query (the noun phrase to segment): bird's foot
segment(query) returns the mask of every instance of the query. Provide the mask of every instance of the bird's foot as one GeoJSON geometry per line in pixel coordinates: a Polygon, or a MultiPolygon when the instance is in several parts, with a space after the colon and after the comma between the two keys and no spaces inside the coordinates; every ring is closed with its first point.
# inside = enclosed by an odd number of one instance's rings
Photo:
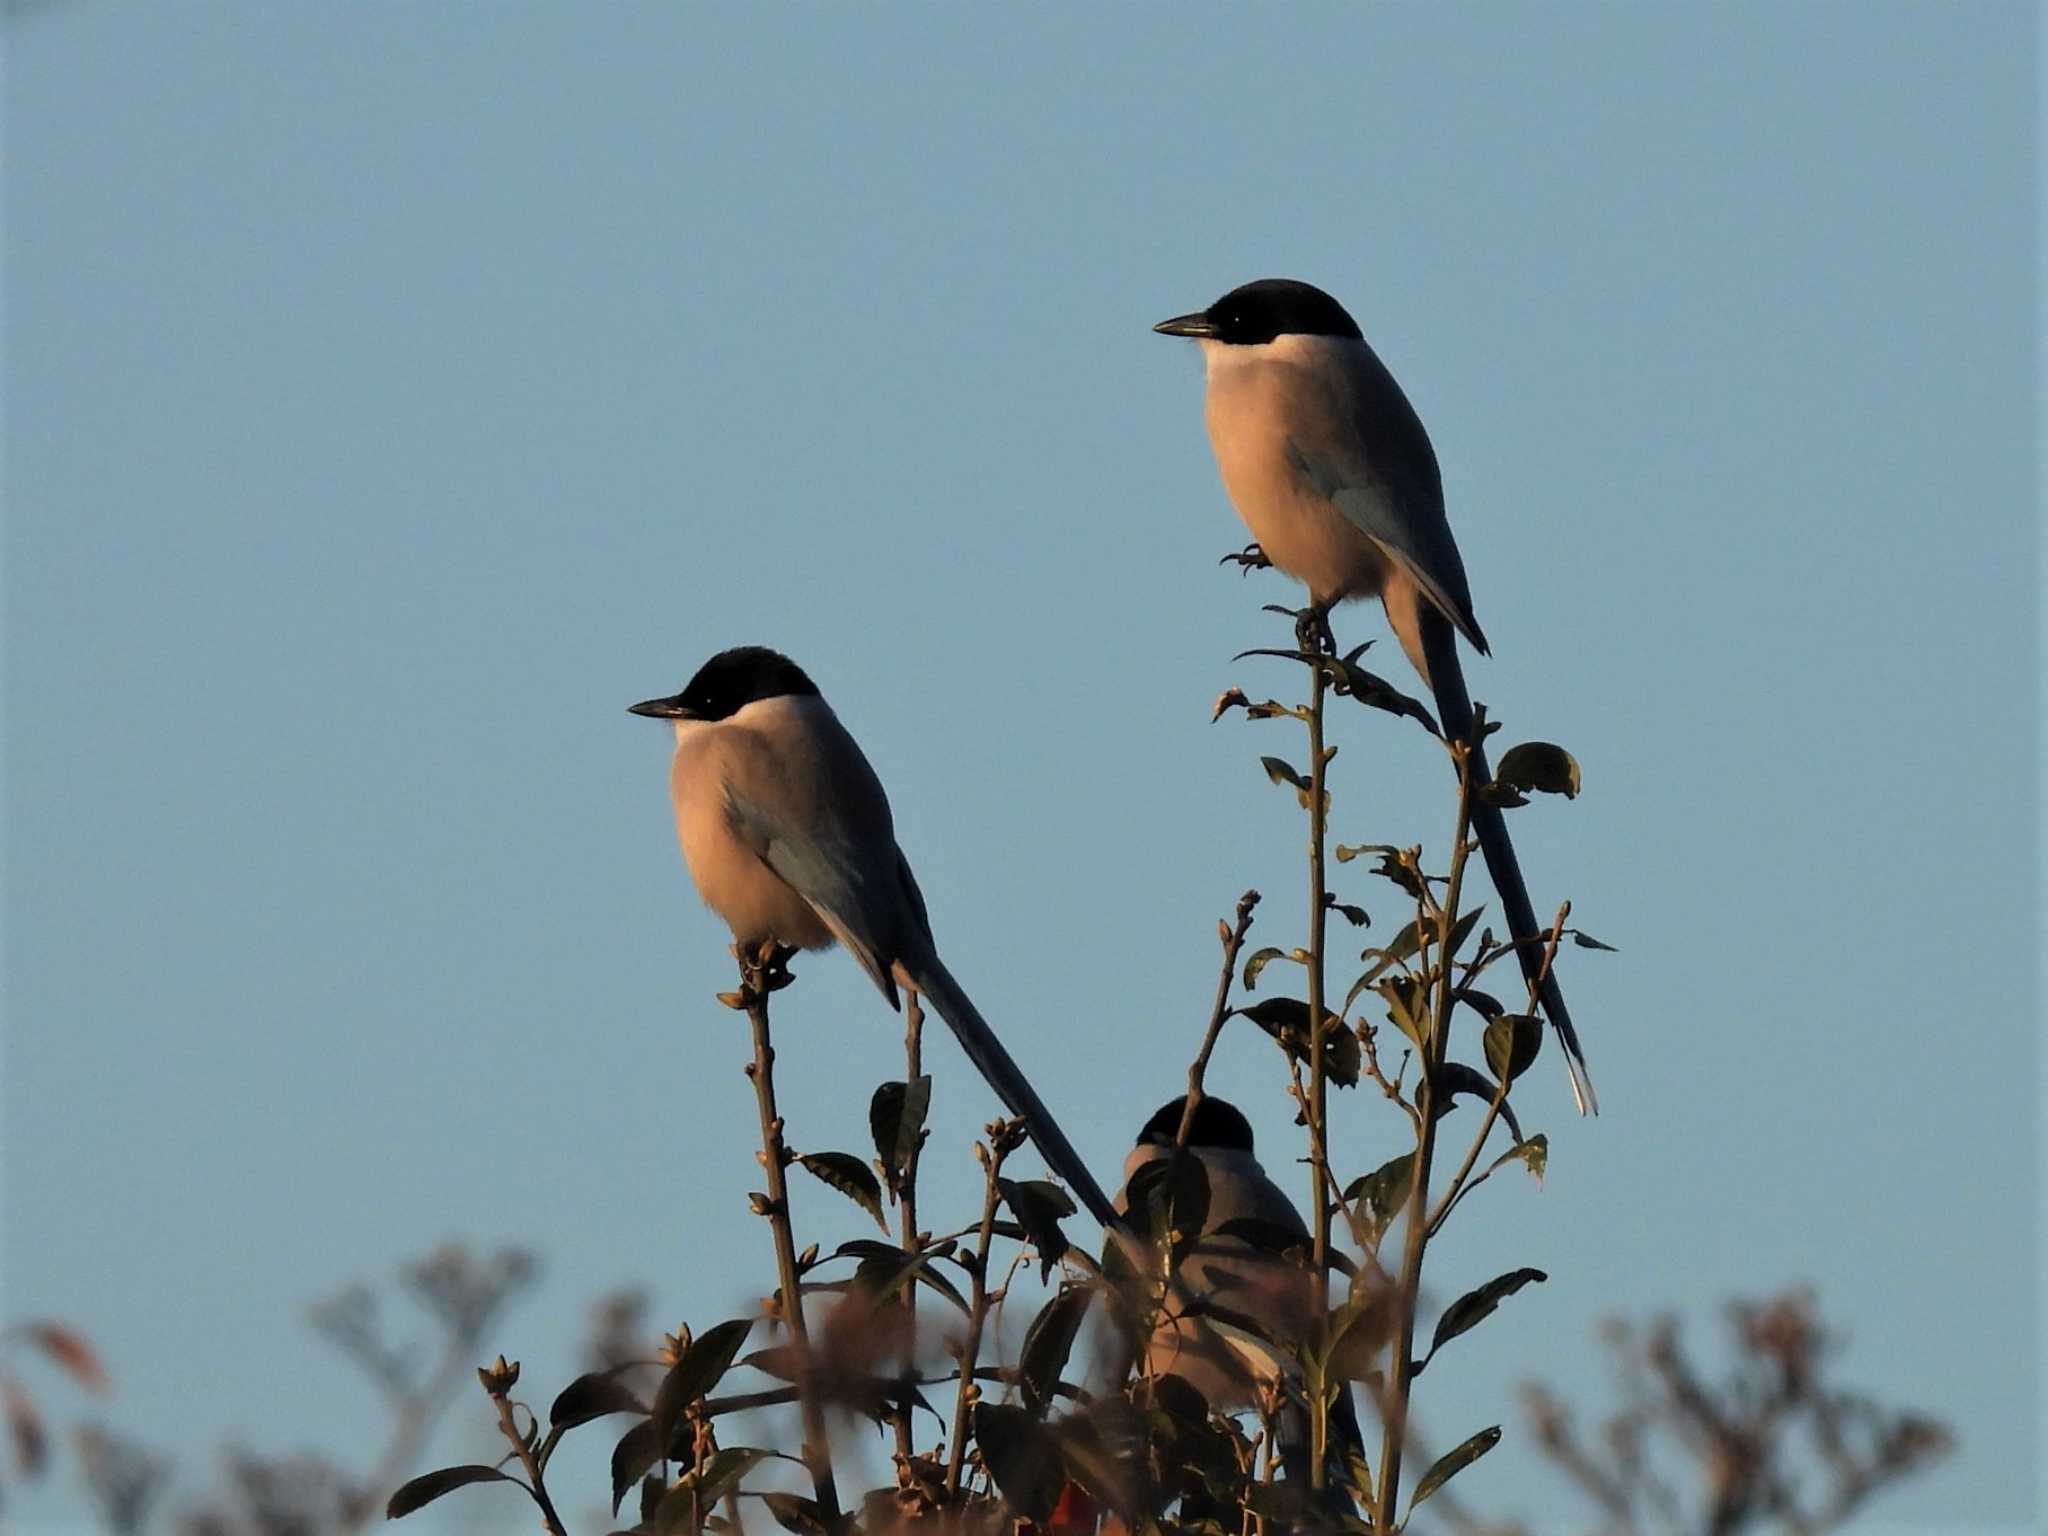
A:
{"type": "Polygon", "coordinates": [[[787,965],[797,951],[773,939],[767,939],[753,945],[736,944],[731,948],[740,965],[741,987],[738,993],[720,994],[720,1000],[737,1009],[747,1009],[770,994],[791,984],[795,979],[787,965]]]}
{"type": "Polygon", "coordinates": [[[1296,613],[1296,636],[1300,649],[1312,655],[1336,655],[1336,646],[1326,608],[1311,604],[1296,613]]]}
{"type": "Polygon", "coordinates": [[[1226,555],[1219,560],[1218,564],[1237,564],[1243,574],[1256,569],[1270,569],[1273,564],[1256,541],[1248,544],[1241,550],[1226,555]]]}

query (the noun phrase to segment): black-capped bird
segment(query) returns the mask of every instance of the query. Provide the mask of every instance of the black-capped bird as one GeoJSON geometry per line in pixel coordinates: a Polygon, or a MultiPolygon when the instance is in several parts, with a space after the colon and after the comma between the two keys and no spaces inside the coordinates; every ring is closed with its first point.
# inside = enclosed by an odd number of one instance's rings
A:
{"type": "Polygon", "coordinates": [[[723,651],[705,663],[679,693],[630,706],[633,713],[672,722],[676,742],[669,777],[677,830],[686,863],[703,901],[727,923],[743,949],[771,940],[799,951],[842,943],[895,1008],[900,986],[919,993],[951,1028],[968,1057],[1012,1114],[1021,1117],[1047,1163],[1105,1227],[1116,1224],[1111,1205],[1027,1079],[938,956],[922,895],[895,837],[889,801],[865,756],[802,668],[775,650],[750,646],[723,651]]]}
{"type": "MultiPolygon", "coordinates": [[[[1342,601],[1378,596],[1406,655],[1431,691],[1447,739],[1467,738],[1474,717],[1455,642],[1460,633],[1482,655],[1489,649],[1476,619],[1462,560],[1446,519],[1438,461],[1422,423],[1403,392],[1340,303],[1311,284],[1268,278],[1238,287],[1202,310],[1158,323],[1156,332],[1198,341],[1206,364],[1206,426],[1226,491],[1266,559],[1307,586],[1312,609],[1321,615],[1342,601]]],[[[1501,810],[1475,799],[1471,819],[1526,977],[1542,973],[1540,932],[1501,810]]],[[[1580,1113],[1597,1113],[1597,1102],[1579,1041],[1555,976],[1543,976],[1541,1003],[1557,1034],[1580,1113]]],[[[1482,748],[1472,766],[1479,781],[1491,777],[1482,748]]]]}

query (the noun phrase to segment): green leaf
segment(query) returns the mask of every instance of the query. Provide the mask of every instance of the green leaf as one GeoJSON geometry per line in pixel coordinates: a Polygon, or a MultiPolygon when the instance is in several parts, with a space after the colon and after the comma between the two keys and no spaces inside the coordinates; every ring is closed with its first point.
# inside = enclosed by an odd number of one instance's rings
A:
{"type": "Polygon", "coordinates": [[[1088,1286],[1065,1285],[1041,1310],[1027,1331],[1019,1357],[1018,1376],[1026,1409],[1042,1416],[1053,1400],[1053,1392],[1070,1357],[1072,1346],[1094,1294],[1088,1286]]]}
{"type": "Polygon", "coordinates": [[[1541,1270],[1525,1267],[1500,1276],[1465,1294],[1445,1309],[1436,1327],[1429,1352],[1430,1357],[1445,1343],[1475,1326],[1496,1310],[1501,1301],[1530,1283],[1547,1281],[1547,1275],[1541,1270]]]}
{"type": "Polygon", "coordinates": [[[1179,1233],[1183,1243],[1193,1243],[1204,1231],[1210,1204],[1210,1190],[1207,1169],[1200,1157],[1186,1152],[1177,1158],[1169,1153],[1139,1164],[1127,1178],[1124,1192],[1128,1211],[1135,1217],[1138,1230],[1149,1234],[1156,1245],[1164,1249],[1173,1233],[1179,1233]]]}
{"type": "Polygon", "coordinates": [[[1396,1216],[1406,1208],[1413,1187],[1413,1151],[1392,1159],[1373,1172],[1353,1181],[1344,1191],[1345,1202],[1363,1209],[1372,1244],[1375,1248],[1396,1216]]]}
{"type": "Polygon", "coordinates": [[[973,1432],[984,1463],[999,1492],[1016,1513],[1041,1524],[1052,1514],[1066,1479],[1056,1444],[1045,1428],[1024,1408],[981,1401],[974,1405],[973,1432]]]}
{"type": "Polygon", "coordinates": [[[1424,1475],[1411,1498],[1409,1512],[1411,1520],[1416,1507],[1459,1472],[1499,1444],[1502,1432],[1498,1425],[1476,1434],[1440,1458],[1424,1475]]]}
{"type": "Polygon", "coordinates": [[[779,1380],[790,1382],[796,1381],[801,1372],[801,1353],[794,1345],[777,1345],[749,1353],[736,1362],[739,1366],[750,1368],[779,1380]]]}
{"type": "Polygon", "coordinates": [[[651,1413],[652,1433],[656,1447],[665,1449],[671,1442],[686,1405],[711,1391],[729,1368],[751,1330],[751,1319],[736,1319],[721,1323],[693,1339],[687,1350],[665,1376],[656,1393],[651,1413]]]}
{"type": "Polygon", "coordinates": [[[1435,720],[1425,705],[1395,688],[1384,679],[1358,666],[1350,658],[1322,657],[1321,663],[1330,675],[1338,693],[1352,698],[1364,705],[1396,715],[1415,719],[1433,735],[1442,735],[1435,720]]]}
{"type": "Polygon", "coordinates": [[[617,1369],[588,1373],[575,1379],[557,1397],[549,1411],[549,1424],[556,1429],[567,1429],[613,1413],[624,1412],[647,1414],[650,1409],[619,1379],[617,1369]]]}
{"type": "Polygon", "coordinates": [[[1000,1195],[1027,1235],[1027,1239],[1038,1255],[1042,1282],[1065,1255],[1069,1242],[1059,1224],[1061,1219],[1074,1214],[1076,1207],[1064,1190],[1046,1181],[1015,1181],[999,1178],[997,1182],[1000,1195]]]}
{"type": "Polygon", "coordinates": [[[1484,1050],[1487,1063],[1498,1081],[1510,1082],[1522,1075],[1538,1056],[1543,1040],[1543,1021],[1536,1015],[1501,1013],[1488,1023],[1484,1032],[1484,1050]]]}
{"type": "Polygon", "coordinates": [[[919,1146],[929,1106],[932,1085],[930,1076],[921,1076],[907,1084],[900,1081],[886,1082],[879,1086],[872,1097],[869,1112],[870,1129],[878,1157],[885,1166],[900,1176],[919,1146]]]}
{"type": "Polygon", "coordinates": [[[1571,799],[1581,791],[1580,767],[1568,751],[1552,743],[1536,741],[1519,744],[1505,751],[1494,773],[1494,782],[1520,790],[1562,794],[1571,799]]]}
{"type": "Polygon", "coordinates": [[[1283,759],[1273,756],[1261,756],[1260,761],[1270,781],[1277,784],[1286,784],[1303,793],[1309,792],[1311,782],[1283,759]]]}
{"type": "MultiPolygon", "coordinates": [[[[386,1510],[386,1519],[402,1518],[454,1489],[476,1483],[498,1481],[519,1483],[516,1479],[494,1467],[474,1464],[448,1467],[411,1479],[390,1496],[386,1510]]],[[[518,1484],[525,1491],[525,1483],[518,1484]]]]}
{"type": "Polygon", "coordinates": [[[1387,976],[1379,982],[1376,989],[1388,1006],[1389,1017],[1399,1030],[1421,1050],[1429,1033],[1429,1020],[1426,1014],[1427,991],[1418,980],[1406,975],[1387,976]]]}
{"type": "Polygon", "coordinates": [[[679,1536],[700,1531],[715,1502],[704,1497],[693,1469],[668,1487],[647,1522],[648,1536],[679,1536]]]}
{"type": "MultiPolygon", "coordinates": [[[[1408,959],[1420,952],[1424,935],[1434,944],[1437,935],[1434,923],[1410,921],[1403,923],[1384,948],[1368,948],[1361,953],[1361,959],[1371,963],[1364,979],[1375,980],[1395,965],[1408,959]]],[[[1485,910],[1482,906],[1467,911],[1452,924],[1449,936],[1449,955],[1455,958],[1485,910]]],[[[1438,955],[1439,965],[1444,957],[1438,955]]]]}
{"type": "Polygon", "coordinates": [[[781,1527],[796,1536],[829,1536],[830,1528],[821,1506],[811,1499],[787,1492],[760,1492],[752,1495],[764,1504],[781,1527]]]}
{"type": "Polygon", "coordinates": [[[1247,992],[1255,990],[1260,975],[1265,967],[1273,960],[1287,958],[1286,951],[1276,947],[1265,947],[1256,951],[1246,959],[1243,971],[1243,986],[1247,992]]]}
{"type": "Polygon", "coordinates": [[[879,1182],[867,1164],[851,1154],[840,1152],[802,1154],[797,1160],[808,1172],[856,1203],[871,1216],[886,1234],[888,1228],[882,1205],[882,1192],[879,1182]]]}
{"type": "Polygon", "coordinates": [[[616,1445],[611,1460],[614,1516],[618,1511],[626,1490],[636,1484],[642,1476],[662,1458],[663,1444],[656,1439],[652,1420],[643,1420],[629,1429],[616,1445]]]}
{"type": "MultiPolygon", "coordinates": [[[[1245,1215],[1232,1218],[1219,1224],[1210,1235],[1234,1238],[1263,1253],[1283,1256],[1298,1253],[1307,1254],[1311,1249],[1311,1239],[1305,1231],[1278,1221],[1254,1215],[1245,1215]]],[[[1342,1257],[1332,1248],[1331,1255],[1333,1262],[1342,1257]]]]}
{"type": "MultiPolygon", "coordinates": [[[[1311,1060],[1308,1004],[1298,999],[1277,997],[1265,999],[1250,1007],[1234,1010],[1274,1038],[1288,1055],[1305,1064],[1311,1060]]],[[[1342,1088],[1356,1087],[1362,1066],[1362,1052],[1358,1040],[1345,1026],[1342,1017],[1326,1010],[1324,1020],[1323,1050],[1325,1079],[1342,1088]]]]}
{"type": "Polygon", "coordinates": [[[1255,1516],[1293,1528],[1315,1529],[1327,1516],[1327,1512],[1319,1510],[1312,1494],[1304,1483],[1289,1480],[1267,1483],[1246,1483],[1240,1490],[1241,1504],[1255,1516]]]}
{"type": "Polygon", "coordinates": [[[878,1299],[887,1299],[895,1295],[905,1286],[914,1283],[923,1284],[947,1300],[966,1316],[970,1311],[968,1303],[955,1286],[932,1267],[932,1253],[905,1254],[898,1250],[890,1250],[889,1256],[866,1259],[857,1267],[854,1280],[878,1299]]]}
{"type": "Polygon", "coordinates": [[[697,1477],[706,1508],[716,1504],[756,1465],[776,1453],[757,1447],[726,1447],[714,1452],[701,1470],[692,1474],[697,1477]]]}
{"type": "MultiPolygon", "coordinates": [[[[1500,1091],[1500,1083],[1474,1068],[1457,1060],[1441,1063],[1434,1080],[1437,1092],[1433,1108],[1435,1118],[1440,1119],[1454,1109],[1458,1095],[1470,1095],[1491,1106],[1500,1091]]],[[[1502,1098],[1498,1114],[1517,1143],[1521,1138],[1519,1124],[1511,1104],[1502,1098]]]]}

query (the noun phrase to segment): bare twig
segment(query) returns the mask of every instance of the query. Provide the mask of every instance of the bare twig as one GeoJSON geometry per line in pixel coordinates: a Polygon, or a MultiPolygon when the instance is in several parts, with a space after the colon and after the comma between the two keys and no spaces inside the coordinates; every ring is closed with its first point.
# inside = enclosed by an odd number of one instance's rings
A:
{"type": "Polygon", "coordinates": [[[995,1121],[988,1128],[988,1141],[977,1142],[975,1154],[985,1171],[984,1207],[972,1264],[972,1286],[968,1327],[959,1350],[959,1387],[944,1488],[949,1497],[957,1494],[971,1410],[981,1393],[974,1383],[978,1355],[989,1306],[987,1271],[1000,1195],[999,1174],[1005,1158],[1022,1142],[1025,1132],[1022,1120],[995,1121]]]}
{"type": "MultiPolygon", "coordinates": [[[[806,1379],[810,1368],[809,1334],[803,1310],[786,1175],[791,1157],[783,1137],[783,1122],[777,1111],[773,1077],[774,1051],[771,1038],[768,996],[792,980],[786,966],[790,952],[771,942],[750,955],[735,945],[742,981],[737,1003],[749,1015],[755,1056],[745,1071],[755,1087],[763,1145],[758,1155],[768,1186],[766,1201],[756,1203],[771,1224],[778,1271],[777,1312],[796,1342],[806,1379]]],[[[815,1497],[829,1524],[838,1520],[839,1506],[823,1409],[813,1391],[803,1391],[799,1397],[804,1433],[803,1460],[811,1473],[815,1497]]]]}
{"type": "Polygon", "coordinates": [[[1237,902],[1234,925],[1219,920],[1218,929],[1223,955],[1215,999],[1201,1046],[1188,1071],[1188,1093],[1174,1144],[1176,1153],[1186,1146],[1195,1113],[1202,1100],[1206,1069],[1229,1012],[1228,1000],[1236,971],[1236,964],[1260,897],[1256,890],[1247,890],[1237,902]]]}

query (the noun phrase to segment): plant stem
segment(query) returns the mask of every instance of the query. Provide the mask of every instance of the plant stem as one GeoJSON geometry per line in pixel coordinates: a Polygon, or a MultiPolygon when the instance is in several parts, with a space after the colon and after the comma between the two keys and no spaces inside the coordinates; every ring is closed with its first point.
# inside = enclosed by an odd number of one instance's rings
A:
{"type": "MultiPolygon", "coordinates": [[[[786,1173],[790,1156],[783,1137],[783,1123],[777,1111],[773,1077],[774,1051],[771,1038],[768,999],[770,992],[787,983],[786,953],[771,945],[750,956],[735,946],[741,973],[740,999],[752,1025],[754,1056],[746,1071],[755,1088],[762,1135],[761,1161],[768,1185],[767,1215],[773,1235],[778,1274],[778,1309],[795,1342],[806,1378],[810,1370],[810,1347],[799,1282],[786,1173]]],[[[814,1393],[805,1389],[799,1396],[804,1436],[803,1459],[812,1476],[815,1498],[828,1524],[838,1521],[839,1507],[823,1410],[814,1393]]]]}
{"type": "MultiPolygon", "coordinates": [[[[1441,1198],[1429,1224],[1431,1237],[1441,1228],[1456,1203],[1490,1174],[1491,1168],[1476,1178],[1469,1177],[1508,1096],[1510,1083],[1501,1082],[1476,1136],[1463,1161],[1441,1198]]],[[[1539,970],[1528,981],[1528,999],[1524,1010],[1532,1015],[1537,1012],[1542,986],[1555,960],[1570,905],[1568,901],[1561,905],[1547,936],[1545,952],[1539,970]]]]}
{"type": "Polygon", "coordinates": [[[956,1400],[952,1439],[948,1457],[945,1488],[949,1497],[958,1491],[971,1409],[979,1394],[974,1382],[980,1342],[988,1310],[987,1269],[1000,1197],[998,1178],[1004,1159],[1022,1137],[1023,1121],[996,1122],[987,1143],[977,1143],[977,1157],[983,1164],[986,1175],[985,1197],[975,1256],[968,1328],[959,1353],[959,1392],[956,1400]]]}
{"type": "MultiPolygon", "coordinates": [[[[904,1384],[893,1418],[897,1455],[907,1458],[913,1454],[912,1409],[908,1384],[916,1373],[916,1283],[906,1287],[902,1300],[906,1317],[906,1339],[902,1368],[904,1384]]],[[[907,1255],[918,1251],[916,1180],[922,1142],[921,1136],[905,1157],[898,1197],[901,1248],[907,1255]]],[[[919,995],[913,990],[906,995],[906,1091],[921,1075],[921,1035],[923,1016],[919,995]]]]}
{"type": "MultiPolygon", "coordinates": [[[[1331,1213],[1329,1165],[1321,1150],[1326,1146],[1325,1123],[1326,1106],[1324,941],[1328,902],[1325,871],[1327,758],[1323,738],[1326,673],[1320,659],[1310,663],[1311,683],[1307,726],[1310,752],[1309,829],[1309,932],[1307,981],[1310,1045],[1309,1103],[1305,1106],[1312,1149],[1313,1234],[1312,1271],[1316,1319],[1329,1315],[1328,1284],[1331,1213]]],[[[1320,1398],[1310,1405],[1310,1486],[1318,1491],[1325,1486],[1328,1410],[1320,1398]]]]}
{"type": "Polygon", "coordinates": [[[1436,912],[1434,1018],[1421,1046],[1415,1101],[1418,1123],[1397,1306],[1397,1325],[1383,1408],[1384,1423],[1380,1483],[1375,1522],[1380,1530],[1392,1530],[1397,1511],[1402,1457],[1413,1378],[1413,1348],[1421,1269],[1431,1230],[1428,1186],[1436,1134],[1435,1080],[1444,1058],[1456,990],[1449,936],[1458,919],[1463,877],[1469,852],[1471,797],[1471,755],[1462,742],[1451,745],[1458,772],[1459,792],[1450,867],[1443,903],[1436,912]]]}
{"type": "Polygon", "coordinates": [[[1215,999],[1202,1044],[1188,1071],[1188,1094],[1174,1142],[1176,1154],[1184,1148],[1191,1132],[1194,1115],[1202,1099],[1206,1069],[1229,1011],[1228,1001],[1236,970],[1236,963],[1252,920],[1253,910],[1261,899],[1257,890],[1246,890],[1237,903],[1234,926],[1219,921],[1219,937],[1222,943],[1223,957],[1215,999]]]}
{"type": "Polygon", "coordinates": [[[542,1514],[545,1527],[553,1536],[566,1536],[566,1531],[545,1488],[543,1476],[533,1450],[518,1430],[510,1397],[494,1391],[491,1395],[498,1414],[501,1429],[527,1473],[530,1491],[542,1514]]]}

